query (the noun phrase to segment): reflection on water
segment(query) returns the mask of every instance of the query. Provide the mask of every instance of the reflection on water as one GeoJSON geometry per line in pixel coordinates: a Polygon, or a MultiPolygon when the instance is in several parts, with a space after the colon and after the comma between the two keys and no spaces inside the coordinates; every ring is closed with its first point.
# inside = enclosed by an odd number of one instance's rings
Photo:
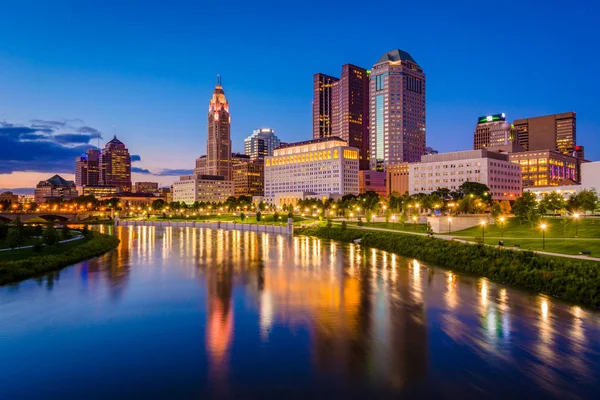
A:
{"type": "MultiPolygon", "coordinates": [[[[354,245],[303,237],[292,238],[249,232],[163,227],[117,227],[121,245],[110,253],[38,279],[0,288],[0,385],[10,398],[97,398],[153,398],[232,397],[257,396],[269,392],[287,396],[329,397],[343,394],[391,397],[399,395],[453,397],[458,395],[504,397],[517,390],[524,395],[589,397],[600,383],[596,372],[600,366],[600,319],[598,313],[498,285],[489,281],[430,267],[416,260],[354,245]]],[[[112,234],[113,226],[99,226],[99,230],[112,234]]]]}

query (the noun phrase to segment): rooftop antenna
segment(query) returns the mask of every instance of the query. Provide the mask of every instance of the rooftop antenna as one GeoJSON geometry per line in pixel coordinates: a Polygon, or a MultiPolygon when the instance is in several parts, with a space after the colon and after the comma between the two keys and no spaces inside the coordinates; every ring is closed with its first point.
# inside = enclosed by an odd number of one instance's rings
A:
{"type": "Polygon", "coordinates": [[[220,74],[217,74],[217,86],[221,86],[221,78],[220,74]]]}

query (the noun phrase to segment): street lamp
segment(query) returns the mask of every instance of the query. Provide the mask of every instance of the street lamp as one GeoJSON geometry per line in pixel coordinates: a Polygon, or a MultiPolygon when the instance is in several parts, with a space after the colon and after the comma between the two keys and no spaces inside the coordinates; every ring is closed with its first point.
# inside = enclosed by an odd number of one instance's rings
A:
{"type": "Polygon", "coordinates": [[[450,235],[451,231],[451,227],[452,217],[448,217],[448,232],[450,235]]]}
{"type": "Polygon", "coordinates": [[[391,218],[392,220],[392,224],[393,226],[392,228],[394,231],[395,227],[395,222],[396,216],[394,215],[393,214],[391,218]]]}
{"type": "Polygon", "coordinates": [[[415,216],[412,217],[414,229],[415,233],[416,231],[416,227],[417,217],[415,216]]]}
{"type": "Polygon", "coordinates": [[[542,231],[543,245],[543,250],[545,250],[545,231],[547,227],[548,226],[544,223],[542,223],[540,227],[542,231]]]}
{"type": "Polygon", "coordinates": [[[485,229],[486,221],[484,221],[482,220],[480,224],[481,224],[482,232],[482,238],[484,245],[485,243],[485,229]]]}
{"type": "Polygon", "coordinates": [[[501,237],[503,237],[504,229],[504,225],[505,219],[504,217],[500,217],[499,219],[501,227],[501,237]]]}
{"type": "Polygon", "coordinates": [[[576,231],[575,236],[577,239],[578,235],[578,225],[579,213],[575,213],[573,216],[575,221],[575,225],[576,231]]]}

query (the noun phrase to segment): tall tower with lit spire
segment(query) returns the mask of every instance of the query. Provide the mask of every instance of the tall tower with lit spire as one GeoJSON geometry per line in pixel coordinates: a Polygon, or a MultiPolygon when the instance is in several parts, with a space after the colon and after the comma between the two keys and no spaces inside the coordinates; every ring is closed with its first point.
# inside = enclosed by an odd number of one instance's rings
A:
{"type": "Polygon", "coordinates": [[[221,83],[221,78],[218,74],[216,86],[209,104],[208,123],[207,155],[206,162],[206,173],[209,175],[216,175],[223,176],[227,181],[232,181],[232,165],[231,161],[232,147],[230,136],[230,120],[229,107],[221,83]]]}

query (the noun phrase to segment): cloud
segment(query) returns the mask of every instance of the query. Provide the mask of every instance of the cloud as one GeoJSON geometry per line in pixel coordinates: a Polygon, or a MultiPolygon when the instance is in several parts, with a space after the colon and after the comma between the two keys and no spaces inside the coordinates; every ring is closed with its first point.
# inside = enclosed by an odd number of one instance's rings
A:
{"type": "Polygon", "coordinates": [[[132,155],[130,156],[131,158],[131,162],[137,162],[141,161],[141,156],[139,155],[132,155]]]}
{"type": "Polygon", "coordinates": [[[82,134],[69,133],[65,134],[60,134],[53,137],[54,141],[60,144],[86,144],[90,142],[91,138],[90,134],[82,134]]]}
{"type": "Polygon", "coordinates": [[[189,175],[193,173],[193,169],[164,169],[158,173],[154,173],[153,175],[160,176],[172,176],[189,175]]]}
{"type": "Polygon", "coordinates": [[[102,136],[100,131],[94,128],[87,126],[83,126],[79,128],[77,128],[77,133],[89,134],[91,138],[95,139],[99,138],[102,139],[102,136]]]}
{"type": "Polygon", "coordinates": [[[151,173],[148,169],[145,169],[137,167],[132,167],[131,170],[132,173],[148,174],[152,174],[151,173]]]}
{"type": "Polygon", "coordinates": [[[8,174],[19,171],[28,172],[73,173],[75,158],[90,149],[90,140],[100,133],[97,129],[85,126],[81,120],[57,121],[38,120],[31,121],[29,126],[5,122],[0,122],[0,135],[1,139],[0,152],[0,174],[8,174]],[[85,132],[79,132],[83,127],[85,132]],[[69,133],[74,130],[79,133],[69,133]],[[79,124],[79,127],[72,125],[79,124]]]}

